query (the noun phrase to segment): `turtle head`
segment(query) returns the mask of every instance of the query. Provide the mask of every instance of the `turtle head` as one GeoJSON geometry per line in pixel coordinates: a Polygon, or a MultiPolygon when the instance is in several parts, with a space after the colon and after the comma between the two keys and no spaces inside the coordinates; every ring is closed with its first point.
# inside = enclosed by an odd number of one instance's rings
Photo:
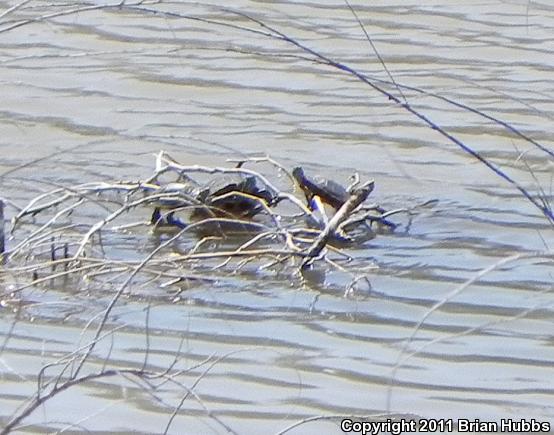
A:
{"type": "Polygon", "coordinates": [[[292,172],[292,175],[295,180],[300,184],[303,184],[303,182],[305,179],[305,175],[303,169],[300,167],[295,167],[292,172]]]}

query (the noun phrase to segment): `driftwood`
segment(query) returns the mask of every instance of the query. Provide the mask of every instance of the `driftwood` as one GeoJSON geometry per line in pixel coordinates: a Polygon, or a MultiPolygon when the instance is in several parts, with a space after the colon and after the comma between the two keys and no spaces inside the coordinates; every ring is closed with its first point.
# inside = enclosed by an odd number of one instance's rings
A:
{"type": "MultiPolygon", "coordinates": [[[[0,272],[23,278],[11,293],[16,295],[30,287],[46,284],[53,279],[85,276],[110,283],[114,276],[122,277],[135,271],[140,264],[138,275],[145,281],[159,280],[158,288],[179,287],[185,281],[215,280],[248,268],[253,271],[268,273],[290,268],[290,276],[296,276],[299,263],[302,270],[322,259],[325,267],[335,267],[352,275],[352,280],[359,279],[360,272],[341,266],[352,259],[344,249],[375,236],[372,225],[376,221],[389,229],[395,227],[386,220],[387,211],[375,204],[363,205],[374,188],[374,181],[351,186],[346,201],[330,219],[318,217],[307,204],[306,194],[296,187],[293,177],[281,164],[269,158],[242,159],[229,167],[184,166],[162,151],[157,155],[154,173],[142,181],[102,181],[57,188],[34,198],[14,217],[11,232],[12,243],[2,251],[7,265],[0,272]],[[136,235],[137,249],[154,242],[153,251],[146,261],[131,256],[120,258],[104,246],[104,241],[123,231],[136,235]],[[253,177],[269,200],[248,192],[235,191],[232,187],[214,188],[215,195],[210,196],[201,180],[207,185],[223,175],[239,181],[253,177]],[[226,200],[249,200],[258,210],[252,218],[225,214],[211,203],[219,204],[226,200]],[[275,172],[286,175],[287,188],[276,185],[275,172]],[[142,221],[128,222],[130,214],[145,216],[142,221]],[[254,165],[264,165],[270,168],[263,173],[252,169],[254,165]],[[91,219],[90,208],[97,208],[97,216],[91,219]],[[156,207],[163,207],[162,212],[153,213],[156,207]],[[182,213],[182,219],[172,218],[177,213],[182,213]],[[169,240],[163,235],[168,231],[172,234],[169,240]],[[333,245],[339,241],[344,250],[333,245]],[[370,237],[357,237],[366,232],[370,237]],[[166,181],[174,176],[178,181],[166,181]],[[80,210],[88,210],[83,217],[80,210]],[[188,181],[193,188],[187,189],[188,181]]],[[[232,180],[228,186],[238,186],[232,180]]]]}

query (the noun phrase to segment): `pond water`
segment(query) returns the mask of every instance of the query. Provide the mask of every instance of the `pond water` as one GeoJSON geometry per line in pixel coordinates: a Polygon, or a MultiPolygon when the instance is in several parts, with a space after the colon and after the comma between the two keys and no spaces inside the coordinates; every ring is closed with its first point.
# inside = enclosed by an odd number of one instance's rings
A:
{"type": "MultiPolygon", "coordinates": [[[[299,165],[346,185],[354,172],[377,183],[371,199],[387,209],[416,207],[411,215],[397,214],[398,229],[346,251],[363,275],[354,292],[344,295],[351,278],[323,264],[305,281],[292,272],[243,271],[203,272],[209,280],[190,280],[179,294],[154,282],[132,282],[105,323],[108,335],[98,343],[83,369],[85,374],[104,369],[181,370],[152,391],[143,380],[117,373],[67,388],[22,420],[20,429],[30,432],[91,430],[121,433],[278,433],[304,419],[308,420],[286,433],[341,433],[338,416],[380,416],[495,420],[531,418],[554,425],[554,230],[544,215],[512,186],[410,112],[350,74],[330,66],[238,12],[249,15],[327,57],[349,66],[486,157],[534,195],[553,202],[554,64],[554,6],[550,1],[424,2],[351,2],[384,63],[379,60],[346,2],[234,1],[230,10],[198,2],[91,3],[1,1],[0,21],[1,132],[0,186],[8,220],[33,197],[57,187],[102,180],[139,180],[151,176],[160,149],[186,165],[224,166],[229,158],[269,155],[289,168],[299,165]],[[550,155],[497,123],[431,95],[436,94],[501,119],[550,150],[550,155]]],[[[127,271],[110,282],[75,278],[51,280],[10,295],[17,283],[7,264],[0,277],[2,307],[0,311],[0,421],[4,426],[36,392],[39,370],[86,344],[127,271]]],[[[147,228],[142,233],[118,232],[104,236],[114,258],[142,260],[158,243],[147,228]]],[[[11,249],[31,226],[6,242],[11,249]]],[[[46,378],[58,376],[61,366],[48,368],[46,378]]]]}

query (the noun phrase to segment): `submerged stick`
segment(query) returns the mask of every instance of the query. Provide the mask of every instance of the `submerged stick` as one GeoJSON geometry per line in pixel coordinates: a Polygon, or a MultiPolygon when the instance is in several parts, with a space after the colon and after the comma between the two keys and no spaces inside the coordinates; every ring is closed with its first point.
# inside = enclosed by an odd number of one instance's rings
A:
{"type": "Polygon", "coordinates": [[[340,208],[317,238],[308,249],[304,260],[301,267],[303,269],[308,266],[313,262],[313,259],[319,255],[326,245],[331,237],[335,234],[341,223],[345,221],[357,207],[365,201],[374,188],[374,182],[373,180],[366,183],[360,187],[353,190],[350,197],[340,208]]]}

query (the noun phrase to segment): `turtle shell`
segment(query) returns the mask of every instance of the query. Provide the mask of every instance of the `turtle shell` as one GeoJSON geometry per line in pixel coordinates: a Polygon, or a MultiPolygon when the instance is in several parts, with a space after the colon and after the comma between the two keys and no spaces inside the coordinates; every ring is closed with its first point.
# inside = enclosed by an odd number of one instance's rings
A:
{"type": "Polygon", "coordinates": [[[310,204],[314,196],[318,196],[322,202],[329,204],[332,207],[337,210],[351,197],[345,187],[334,181],[319,177],[307,177],[301,167],[297,167],[291,172],[294,178],[304,193],[309,204],[310,204]]]}
{"type": "Polygon", "coordinates": [[[269,206],[273,204],[274,200],[273,195],[259,186],[256,177],[252,176],[248,176],[237,182],[230,182],[212,192],[206,194],[202,201],[209,209],[202,208],[195,211],[195,217],[213,217],[250,218],[261,212],[264,208],[263,203],[269,206]]]}

